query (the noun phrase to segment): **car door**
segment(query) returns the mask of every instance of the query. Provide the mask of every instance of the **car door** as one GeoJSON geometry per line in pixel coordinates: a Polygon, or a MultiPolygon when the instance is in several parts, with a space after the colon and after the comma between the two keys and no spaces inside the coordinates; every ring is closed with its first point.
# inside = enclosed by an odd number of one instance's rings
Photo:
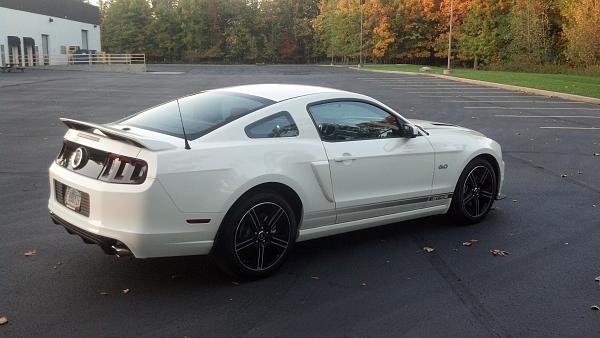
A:
{"type": "Polygon", "coordinates": [[[424,136],[406,137],[402,135],[402,121],[391,113],[372,103],[358,100],[336,100],[309,105],[309,111],[321,136],[329,162],[332,180],[338,223],[397,213],[421,208],[425,206],[431,192],[434,166],[434,151],[429,141],[424,136]]]}

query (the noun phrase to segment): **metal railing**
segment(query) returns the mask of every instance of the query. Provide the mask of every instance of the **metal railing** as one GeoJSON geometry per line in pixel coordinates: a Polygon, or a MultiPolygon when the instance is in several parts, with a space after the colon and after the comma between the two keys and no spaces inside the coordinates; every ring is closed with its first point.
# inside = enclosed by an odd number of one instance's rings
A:
{"type": "Polygon", "coordinates": [[[98,64],[107,65],[130,64],[146,64],[146,59],[145,54],[112,54],[104,53],[86,54],[61,54],[39,55],[20,55],[17,60],[12,60],[12,56],[8,62],[18,64],[28,67],[54,65],[93,65],[98,64]]]}

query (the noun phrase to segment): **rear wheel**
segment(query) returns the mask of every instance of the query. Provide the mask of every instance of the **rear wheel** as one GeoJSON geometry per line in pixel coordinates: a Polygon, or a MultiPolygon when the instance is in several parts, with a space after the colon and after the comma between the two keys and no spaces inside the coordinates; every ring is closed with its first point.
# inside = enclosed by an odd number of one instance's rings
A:
{"type": "Polygon", "coordinates": [[[470,162],[465,168],[458,181],[453,197],[450,212],[453,217],[460,221],[470,224],[477,223],[484,219],[491,207],[497,194],[497,179],[496,174],[491,164],[485,159],[478,158],[470,162]]]}
{"type": "Polygon", "coordinates": [[[266,277],[280,267],[295,242],[297,225],[294,211],[286,200],[277,194],[265,192],[259,192],[243,200],[235,205],[225,218],[217,243],[216,253],[219,264],[225,271],[238,276],[254,279],[266,277]]]}

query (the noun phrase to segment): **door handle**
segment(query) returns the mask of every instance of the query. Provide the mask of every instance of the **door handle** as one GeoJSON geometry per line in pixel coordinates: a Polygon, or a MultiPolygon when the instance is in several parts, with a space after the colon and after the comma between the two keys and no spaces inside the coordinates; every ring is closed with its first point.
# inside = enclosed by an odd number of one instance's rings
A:
{"type": "Polygon", "coordinates": [[[356,160],[356,157],[351,156],[350,154],[345,153],[341,156],[335,157],[334,160],[336,162],[340,162],[351,161],[356,160]]]}

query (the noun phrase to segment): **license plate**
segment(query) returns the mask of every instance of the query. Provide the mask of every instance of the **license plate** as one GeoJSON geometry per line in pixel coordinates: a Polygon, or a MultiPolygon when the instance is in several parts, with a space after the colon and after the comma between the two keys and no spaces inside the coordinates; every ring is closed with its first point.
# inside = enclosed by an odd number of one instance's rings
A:
{"type": "Polygon", "coordinates": [[[82,197],[82,195],[80,191],[71,187],[67,186],[66,185],[64,196],[64,202],[66,207],[73,210],[78,212],[80,209],[82,197]]]}

